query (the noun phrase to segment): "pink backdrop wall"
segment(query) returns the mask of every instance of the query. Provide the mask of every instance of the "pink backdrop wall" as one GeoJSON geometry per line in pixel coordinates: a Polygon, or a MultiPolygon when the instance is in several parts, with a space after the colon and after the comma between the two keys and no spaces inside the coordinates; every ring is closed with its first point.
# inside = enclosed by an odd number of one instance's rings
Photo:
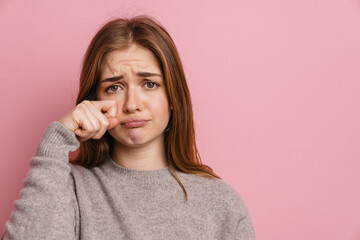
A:
{"type": "Polygon", "coordinates": [[[45,128],[72,108],[76,98],[79,73],[82,58],[90,39],[103,22],[117,16],[132,16],[143,13],[152,15],[165,25],[177,45],[182,58],[193,98],[199,149],[203,160],[239,192],[249,207],[258,239],[277,240],[281,239],[304,240],[360,240],[360,29],[360,2],[355,0],[322,0],[300,1],[289,0],[187,1],[146,0],[100,1],[19,1],[1,0],[0,5],[0,90],[1,128],[0,145],[1,149],[0,170],[0,231],[3,232],[5,222],[9,217],[29,167],[29,161],[45,128]]]}

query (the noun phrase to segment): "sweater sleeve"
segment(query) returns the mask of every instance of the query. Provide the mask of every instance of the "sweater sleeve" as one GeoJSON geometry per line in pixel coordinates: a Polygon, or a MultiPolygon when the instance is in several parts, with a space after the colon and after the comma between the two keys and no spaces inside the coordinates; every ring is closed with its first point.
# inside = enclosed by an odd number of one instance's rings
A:
{"type": "Polygon", "coordinates": [[[238,220],[237,226],[234,239],[239,240],[256,240],[256,239],[253,227],[252,222],[248,213],[247,214],[238,220]]]}
{"type": "Polygon", "coordinates": [[[30,169],[23,183],[23,189],[21,190],[19,199],[14,202],[15,207],[10,219],[5,226],[5,240],[14,239],[75,239],[76,224],[75,221],[76,208],[74,198],[74,191],[70,174],[69,157],[69,152],[74,151],[79,147],[80,143],[76,137],[76,135],[59,122],[52,122],[45,131],[40,141],[34,157],[30,160],[30,169]]]}

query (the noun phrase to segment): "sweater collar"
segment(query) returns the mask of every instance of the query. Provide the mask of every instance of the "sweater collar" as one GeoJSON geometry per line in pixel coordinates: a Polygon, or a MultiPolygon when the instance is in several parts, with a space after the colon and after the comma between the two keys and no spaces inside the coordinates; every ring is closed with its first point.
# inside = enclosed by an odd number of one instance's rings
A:
{"type": "Polygon", "coordinates": [[[126,168],[120,165],[113,161],[113,160],[110,156],[102,166],[102,168],[108,173],[115,173],[115,174],[128,179],[130,180],[148,183],[159,181],[166,181],[171,180],[169,179],[175,180],[171,173],[169,165],[163,168],[154,170],[138,170],[134,169],[126,168]]]}

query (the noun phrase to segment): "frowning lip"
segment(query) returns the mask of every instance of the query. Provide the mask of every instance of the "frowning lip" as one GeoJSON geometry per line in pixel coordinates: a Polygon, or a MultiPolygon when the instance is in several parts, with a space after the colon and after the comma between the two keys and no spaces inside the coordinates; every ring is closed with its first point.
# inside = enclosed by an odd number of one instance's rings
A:
{"type": "Polygon", "coordinates": [[[125,127],[137,127],[145,125],[147,121],[150,121],[148,120],[143,118],[137,117],[133,117],[129,118],[121,122],[121,125],[125,127]]]}

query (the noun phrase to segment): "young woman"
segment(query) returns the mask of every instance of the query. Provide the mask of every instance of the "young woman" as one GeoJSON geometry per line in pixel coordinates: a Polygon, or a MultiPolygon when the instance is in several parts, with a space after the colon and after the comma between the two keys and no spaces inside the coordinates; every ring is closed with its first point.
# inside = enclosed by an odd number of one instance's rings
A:
{"type": "Polygon", "coordinates": [[[109,22],[99,30],[91,42],[84,59],[80,82],[80,88],[76,107],[57,121],[51,123],[41,138],[36,154],[31,160],[31,167],[19,199],[15,203],[15,209],[6,225],[5,239],[187,239],[255,239],[250,217],[246,206],[236,191],[215,174],[210,167],[202,164],[196,145],[191,100],[179,54],[169,34],[159,23],[147,16],[140,16],[130,19],[117,19],[109,22]],[[69,153],[79,148],[79,154],[69,162],[69,153]]]}

